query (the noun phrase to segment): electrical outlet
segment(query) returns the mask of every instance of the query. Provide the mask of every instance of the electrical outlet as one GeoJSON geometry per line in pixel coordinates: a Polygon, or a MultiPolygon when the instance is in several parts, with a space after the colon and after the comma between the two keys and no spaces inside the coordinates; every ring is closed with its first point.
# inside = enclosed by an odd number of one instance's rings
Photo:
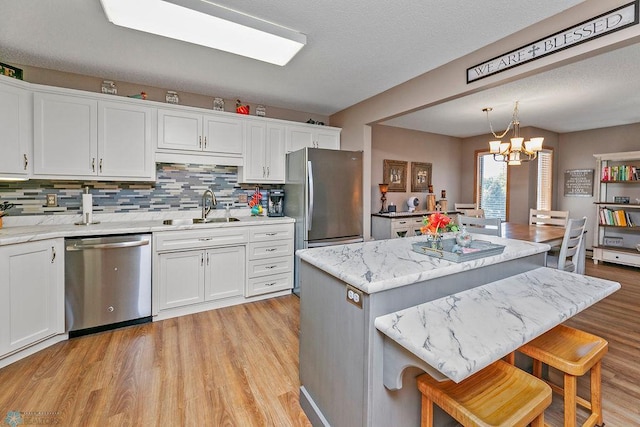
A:
{"type": "Polygon", "coordinates": [[[363,292],[349,285],[348,284],[346,289],[347,291],[346,297],[347,301],[362,309],[363,293],[363,292]]]}
{"type": "Polygon", "coordinates": [[[238,202],[241,203],[246,203],[248,202],[248,198],[247,194],[239,194],[238,197],[238,202]]]}
{"type": "Polygon", "coordinates": [[[56,207],[58,206],[57,201],[57,195],[55,194],[47,194],[46,197],[46,206],[49,207],[56,207]]]}

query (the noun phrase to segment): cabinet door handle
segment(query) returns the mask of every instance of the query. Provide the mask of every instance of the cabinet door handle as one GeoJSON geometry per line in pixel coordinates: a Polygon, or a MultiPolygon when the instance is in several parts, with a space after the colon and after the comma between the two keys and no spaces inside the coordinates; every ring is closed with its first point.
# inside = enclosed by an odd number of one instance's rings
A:
{"type": "Polygon", "coordinates": [[[263,168],[263,178],[266,177],[266,173],[264,165],[263,168]]]}
{"type": "Polygon", "coordinates": [[[268,248],[264,250],[267,252],[272,252],[278,250],[275,248],[268,248]]]}
{"type": "Polygon", "coordinates": [[[197,240],[202,241],[209,241],[213,239],[210,237],[206,237],[208,238],[200,238],[197,240]]]}
{"type": "Polygon", "coordinates": [[[276,283],[274,282],[270,282],[272,283],[265,283],[265,286],[270,287],[270,286],[274,286],[276,283]]]}
{"type": "Polygon", "coordinates": [[[99,173],[102,173],[102,170],[103,160],[104,159],[100,158],[99,163],[99,173]]]}
{"type": "Polygon", "coordinates": [[[204,147],[206,150],[207,146],[207,138],[205,135],[204,140],[204,147]]]}
{"type": "Polygon", "coordinates": [[[51,248],[52,254],[51,263],[54,263],[56,257],[56,253],[55,248],[53,245],[51,248]]]}
{"type": "Polygon", "coordinates": [[[270,168],[268,165],[266,169],[267,171],[267,177],[271,176],[270,175],[270,168]]]}
{"type": "Polygon", "coordinates": [[[264,233],[268,236],[274,236],[278,234],[275,232],[266,232],[268,233],[264,233]]]}
{"type": "Polygon", "coordinates": [[[28,164],[28,159],[26,154],[23,154],[24,160],[24,169],[26,172],[28,164]]]}
{"type": "Polygon", "coordinates": [[[272,269],[277,267],[277,265],[273,265],[269,266],[265,266],[265,269],[272,269]]]}
{"type": "Polygon", "coordinates": [[[205,265],[204,264],[204,256],[205,255],[201,254],[201,266],[205,265]]]}
{"type": "Polygon", "coordinates": [[[209,253],[207,253],[206,261],[207,265],[208,266],[210,262],[209,257],[209,253]]]}
{"type": "Polygon", "coordinates": [[[92,172],[95,172],[95,158],[92,158],[91,166],[92,172]]]}
{"type": "Polygon", "coordinates": [[[199,148],[202,149],[202,136],[199,136],[199,148]]]}

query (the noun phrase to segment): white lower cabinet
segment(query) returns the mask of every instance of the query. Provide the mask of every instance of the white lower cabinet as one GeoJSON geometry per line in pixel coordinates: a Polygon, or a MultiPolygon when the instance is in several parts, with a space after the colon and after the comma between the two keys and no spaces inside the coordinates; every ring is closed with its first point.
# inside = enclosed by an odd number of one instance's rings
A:
{"type": "Polygon", "coordinates": [[[248,280],[245,295],[247,297],[293,288],[293,249],[294,224],[289,223],[252,228],[249,233],[249,243],[248,280]]]}
{"type": "Polygon", "coordinates": [[[177,252],[171,252],[159,255],[160,279],[160,309],[171,308],[236,296],[243,294],[245,279],[245,246],[232,246],[195,251],[177,252]]]}
{"type": "Polygon", "coordinates": [[[52,239],[4,246],[0,247],[0,270],[2,274],[0,285],[0,353],[0,358],[53,336],[64,333],[64,286],[63,239],[52,239]]]}
{"type": "Polygon", "coordinates": [[[246,244],[248,240],[248,232],[238,227],[226,228],[164,232],[155,234],[154,238],[157,264],[155,277],[159,298],[155,301],[158,311],[243,295],[246,278],[246,244]]]}

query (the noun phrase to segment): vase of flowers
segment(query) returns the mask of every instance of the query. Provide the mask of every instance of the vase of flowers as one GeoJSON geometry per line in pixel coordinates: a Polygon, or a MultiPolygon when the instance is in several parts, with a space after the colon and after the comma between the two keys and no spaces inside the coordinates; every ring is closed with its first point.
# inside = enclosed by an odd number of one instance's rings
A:
{"type": "Polygon", "coordinates": [[[457,232],[459,229],[458,225],[452,222],[451,218],[448,215],[438,212],[431,214],[423,217],[423,225],[420,229],[421,233],[427,236],[428,242],[430,242],[433,249],[442,249],[442,238],[444,233],[451,232],[457,232]]]}

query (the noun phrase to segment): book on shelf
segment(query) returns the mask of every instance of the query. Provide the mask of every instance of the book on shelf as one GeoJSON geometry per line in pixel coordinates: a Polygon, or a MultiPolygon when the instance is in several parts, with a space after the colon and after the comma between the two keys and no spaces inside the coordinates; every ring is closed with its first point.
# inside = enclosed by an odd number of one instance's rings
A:
{"type": "Polygon", "coordinates": [[[635,181],[640,180],[640,168],[630,165],[615,165],[611,166],[603,166],[601,173],[601,181],[635,181]]]}

